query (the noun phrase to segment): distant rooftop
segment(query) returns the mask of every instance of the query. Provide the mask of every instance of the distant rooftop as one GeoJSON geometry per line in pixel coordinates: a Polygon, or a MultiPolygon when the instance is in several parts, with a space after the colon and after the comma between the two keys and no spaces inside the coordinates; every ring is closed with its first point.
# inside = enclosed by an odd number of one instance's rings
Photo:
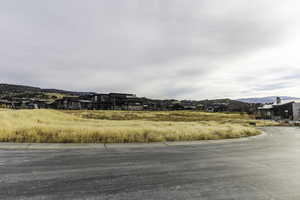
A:
{"type": "Polygon", "coordinates": [[[281,101],[278,105],[277,102],[275,101],[273,105],[276,106],[277,105],[277,106],[286,104],[294,102],[296,103],[300,103],[300,100],[281,100],[281,101]]]}

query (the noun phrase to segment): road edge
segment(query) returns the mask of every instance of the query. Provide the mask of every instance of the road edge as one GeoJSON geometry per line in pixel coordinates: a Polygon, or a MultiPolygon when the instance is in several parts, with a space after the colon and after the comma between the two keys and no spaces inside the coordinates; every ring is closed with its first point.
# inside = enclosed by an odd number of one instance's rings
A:
{"type": "Polygon", "coordinates": [[[151,147],[182,146],[195,145],[212,144],[233,143],[238,142],[249,141],[265,137],[267,134],[265,131],[259,128],[262,133],[258,135],[247,137],[229,139],[213,140],[186,141],[170,142],[165,142],[143,143],[111,143],[103,144],[105,143],[91,144],[89,143],[85,144],[63,143],[65,144],[59,143],[12,143],[0,142],[0,150],[19,150],[23,149],[32,150],[47,149],[51,150],[51,149],[55,150],[66,149],[99,149],[108,150],[111,148],[144,148],[151,147]]]}

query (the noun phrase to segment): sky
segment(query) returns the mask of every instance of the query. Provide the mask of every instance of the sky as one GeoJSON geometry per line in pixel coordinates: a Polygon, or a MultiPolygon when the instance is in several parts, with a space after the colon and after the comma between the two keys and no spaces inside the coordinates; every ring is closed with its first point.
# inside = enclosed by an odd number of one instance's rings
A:
{"type": "Polygon", "coordinates": [[[300,97],[300,2],[295,0],[150,0],[28,0],[24,1],[14,0],[0,0],[0,83],[22,84],[48,88],[55,88],[79,91],[90,91],[103,93],[112,92],[126,92],[153,98],[200,99],[276,96],[291,96],[300,97]]]}

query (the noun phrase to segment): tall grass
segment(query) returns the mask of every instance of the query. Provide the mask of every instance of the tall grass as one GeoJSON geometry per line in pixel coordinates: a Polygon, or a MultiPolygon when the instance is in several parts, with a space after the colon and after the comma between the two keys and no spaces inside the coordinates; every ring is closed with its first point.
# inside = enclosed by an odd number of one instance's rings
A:
{"type": "Polygon", "coordinates": [[[146,111],[122,111],[100,110],[95,111],[93,110],[66,110],[62,112],[64,112],[76,116],[87,119],[115,120],[135,120],[158,121],[162,121],[185,122],[195,122],[216,121],[219,123],[231,123],[238,124],[247,125],[251,122],[255,122],[259,126],[274,126],[279,124],[273,121],[263,120],[255,120],[253,115],[234,113],[214,113],[194,111],[150,111],[152,112],[146,111]]]}
{"type": "Polygon", "coordinates": [[[243,137],[260,134],[258,130],[252,127],[238,124],[224,122],[210,121],[197,121],[191,122],[175,121],[162,121],[136,120],[109,120],[89,119],[53,110],[0,110],[0,142],[38,142],[61,143],[119,143],[142,142],[182,141],[201,140],[206,140],[243,137]]]}

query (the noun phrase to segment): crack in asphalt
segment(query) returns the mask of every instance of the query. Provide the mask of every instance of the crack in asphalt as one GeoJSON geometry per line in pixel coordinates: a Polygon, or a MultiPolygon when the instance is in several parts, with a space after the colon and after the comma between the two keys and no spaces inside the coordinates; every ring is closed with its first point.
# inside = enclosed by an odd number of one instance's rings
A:
{"type": "Polygon", "coordinates": [[[109,150],[107,146],[105,142],[104,144],[103,144],[106,151],[110,151],[109,150]]]}

